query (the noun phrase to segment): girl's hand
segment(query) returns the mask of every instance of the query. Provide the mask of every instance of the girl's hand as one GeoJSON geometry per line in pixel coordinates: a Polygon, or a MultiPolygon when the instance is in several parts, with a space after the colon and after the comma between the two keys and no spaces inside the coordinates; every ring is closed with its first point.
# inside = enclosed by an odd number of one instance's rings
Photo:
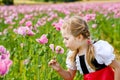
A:
{"type": "Polygon", "coordinates": [[[55,58],[51,60],[48,64],[50,66],[55,70],[58,71],[60,71],[61,68],[59,64],[56,60],[55,58]]]}

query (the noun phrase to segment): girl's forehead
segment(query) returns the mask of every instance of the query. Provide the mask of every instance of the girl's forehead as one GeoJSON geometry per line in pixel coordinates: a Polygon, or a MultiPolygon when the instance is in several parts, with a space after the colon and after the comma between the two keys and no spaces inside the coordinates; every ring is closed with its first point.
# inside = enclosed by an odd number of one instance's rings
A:
{"type": "Polygon", "coordinates": [[[73,35],[69,34],[71,33],[65,30],[62,30],[61,33],[63,37],[69,37],[73,35]]]}
{"type": "Polygon", "coordinates": [[[61,34],[64,35],[68,35],[69,34],[67,30],[61,30],[61,34]]]}

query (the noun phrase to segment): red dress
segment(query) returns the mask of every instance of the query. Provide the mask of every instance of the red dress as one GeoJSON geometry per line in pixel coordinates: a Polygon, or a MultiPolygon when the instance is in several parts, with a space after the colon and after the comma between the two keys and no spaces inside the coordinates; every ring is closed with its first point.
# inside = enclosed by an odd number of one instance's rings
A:
{"type": "Polygon", "coordinates": [[[109,67],[106,67],[102,69],[95,72],[87,73],[89,74],[84,74],[84,80],[114,80],[114,73],[111,67],[107,66],[109,67]]]}

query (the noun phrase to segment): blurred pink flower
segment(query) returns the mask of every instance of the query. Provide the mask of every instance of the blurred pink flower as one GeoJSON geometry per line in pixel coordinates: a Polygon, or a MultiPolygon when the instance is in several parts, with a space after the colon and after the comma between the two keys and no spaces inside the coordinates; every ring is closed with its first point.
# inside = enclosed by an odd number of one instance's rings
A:
{"type": "Polygon", "coordinates": [[[114,14],[114,18],[120,18],[120,12],[114,14]]]}
{"type": "Polygon", "coordinates": [[[54,53],[54,44],[50,44],[49,46],[52,50],[54,53]]]}
{"type": "Polygon", "coordinates": [[[33,15],[34,14],[27,14],[23,17],[28,20],[31,19],[32,19],[33,15]]]}
{"type": "Polygon", "coordinates": [[[26,35],[33,36],[35,34],[30,28],[26,27],[19,27],[18,29],[14,29],[14,32],[18,34],[20,34],[25,36],[26,35]]]}
{"type": "Polygon", "coordinates": [[[86,14],[84,17],[84,19],[88,22],[92,20],[95,20],[96,14],[86,14]]]}
{"type": "Polygon", "coordinates": [[[21,26],[25,21],[24,17],[19,23],[21,26]]]}
{"type": "Polygon", "coordinates": [[[45,44],[49,41],[48,40],[45,34],[44,34],[39,38],[35,40],[41,44],[45,44]]]}
{"type": "Polygon", "coordinates": [[[48,21],[54,20],[53,19],[58,17],[58,14],[51,12],[47,14],[50,16],[47,20],[48,21]]]}
{"type": "Polygon", "coordinates": [[[3,76],[8,73],[9,69],[12,64],[12,61],[10,60],[6,60],[4,61],[0,61],[0,76],[3,76]]]}
{"type": "Polygon", "coordinates": [[[35,34],[32,30],[28,30],[27,33],[27,35],[32,36],[35,34]]]}
{"type": "Polygon", "coordinates": [[[26,65],[30,62],[30,59],[28,58],[24,60],[23,64],[26,65]]]}
{"type": "Polygon", "coordinates": [[[6,73],[10,70],[9,69],[12,64],[12,61],[8,58],[10,58],[10,54],[9,51],[5,50],[7,49],[3,47],[5,46],[0,46],[0,76],[4,76],[6,74],[8,74],[6,73]]]}
{"type": "Polygon", "coordinates": [[[60,32],[61,28],[63,21],[61,18],[58,23],[54,23],[51,25],[55,27],[58,32],[59,30],[60,32]]]}
{"type": "Polygon", "coordinates": [[[6,24],[12,24],[12,22],[13,24],[12,19],[6,18],[4,22],[6,24]]]}
{"type": "Polygon", "coordinates": [[[68,15],[71,13],[67,10],[64,10],[64,12],[67,16],[68,15]]]}
{"type": "Polygon", "coordinates": [[[2,76],[6,73],[7,69],[7,68],[4,62],[2,61],[0,61],[0,76],[2,76]]]}
{"type": "Polygon", "coordinates": [[[7,28],[3,30],[3,33],[4,35],[8,33],[8,29],[7,28]]]}
{"type": "Polygon", "coordinates": [[[60,54],[64,53],[64,49],[60,46],[56,46],[55,51],[57,52],[55,53],[60,53],[60,54]]]}
{"type": "Polygon", "coordinates": [[[53,17],[51,17],[46,20],[49,21],[53,20],[53,17]]]}
{"type": "Polygon", "coordinates": [[[39,25],[40,27],[42,23],[39,19],[37,22],[38,27],[39,25]]]}
{"type": "Polygon", "coordinates": [[[32,26],[32,22],[31,21],[27,21],[25,25],[28,27],[31,27],[32,26]]]}
{"type": "Polygon", "coordinates": [[[97,26],[97,24],[92,24],[92,28],[96,28],[97,26]]]}
{"type": "Polygon", "coordinates": [[[6,48],[3,47],[5,46],[0,46],[0,53],[5,54],[6,52],[6,48]]]}

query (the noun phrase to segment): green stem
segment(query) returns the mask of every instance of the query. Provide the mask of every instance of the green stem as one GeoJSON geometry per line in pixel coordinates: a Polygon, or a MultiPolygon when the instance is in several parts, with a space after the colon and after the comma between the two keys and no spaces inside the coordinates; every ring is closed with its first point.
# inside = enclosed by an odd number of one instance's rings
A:
{"type": "Polygon", "coordinates": [[[38,80],[40,80],[40,56],[38,54],[38,80]]]}
{"type": "MultiPolygon", "coordinates": [[[[46,72],[48,71],[46,71],[48,69],[47,64],[47,62],[45,62],[46,69],[45,69],[45,73],[43,74],[47,75],[47,73],[46,72]]],[[[45,52],[45,61],[47,61],[47,56],[45,52]]],[[[46,80],[46,76],[44,76],[44,80],[46,80]]]]}

